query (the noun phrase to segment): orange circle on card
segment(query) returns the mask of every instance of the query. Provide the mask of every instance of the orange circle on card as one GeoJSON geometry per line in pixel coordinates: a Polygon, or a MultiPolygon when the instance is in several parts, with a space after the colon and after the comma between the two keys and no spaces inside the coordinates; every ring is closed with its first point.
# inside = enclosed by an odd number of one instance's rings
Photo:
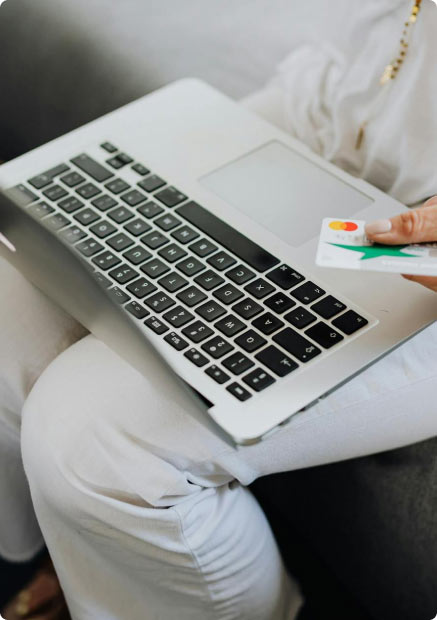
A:
{"type": "Polygon", "coordinates": [[[348,231],[348,232],[357,230],[358,226],[354,222],[334,221],[329,224],[330,228],[334,230],[341,230],[348,231]]]}

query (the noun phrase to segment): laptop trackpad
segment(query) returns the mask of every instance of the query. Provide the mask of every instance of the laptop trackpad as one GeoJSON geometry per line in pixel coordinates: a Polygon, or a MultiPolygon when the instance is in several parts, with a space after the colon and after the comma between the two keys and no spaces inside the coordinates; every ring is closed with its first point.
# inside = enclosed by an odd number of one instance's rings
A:
{"type": "Polygon", "coordinates": [[[200,183],[218,196],[250,217],[292,246],[296,247],[319,235],[322,217],[350,217],[373,202],[373,199],[321,168],[316,164],[280,142],[273,141],[201,178],[200,183]]]}

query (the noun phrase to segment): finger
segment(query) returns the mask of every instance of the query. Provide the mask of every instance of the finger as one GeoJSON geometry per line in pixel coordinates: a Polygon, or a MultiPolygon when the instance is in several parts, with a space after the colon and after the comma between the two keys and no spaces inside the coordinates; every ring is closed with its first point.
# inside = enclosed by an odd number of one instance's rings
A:
{"type": "Polygon", "coordinates": [[[416,243],[437,241],[437,198],[436,202],[430,203],[430,201],[421,207],[408,211],[390,219],[381,220],[377,220],[366,225],[366,235],[372,241],[391,245],[416,243]]]}
{"type": "Polygon", "coordinates": [[[437,292],[437,277],[425,276],[421,276],[403,275],[402,277],[408,280],[419,284],[426,287],[435,292],[437,292]]]}

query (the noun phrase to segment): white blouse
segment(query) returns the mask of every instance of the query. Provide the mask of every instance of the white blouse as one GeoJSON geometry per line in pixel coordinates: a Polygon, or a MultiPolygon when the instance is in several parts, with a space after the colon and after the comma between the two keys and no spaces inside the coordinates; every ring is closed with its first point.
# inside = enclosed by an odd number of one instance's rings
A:
{"type": "Polygon", "coordinates": [[[283,91],[283,124],[288,131],[307,144],[316,152],[354,175],[360,176],[409,206],[437,194],[437,7],[433,0],[424,0],[416,23],[413,28],[409,49],[396,79],[383,87],[378,82],[386,66],[399,55],[402,31],[413,6],[411,0],[350,0],[350,10],[345,12],[345,3],[339,0],[329,2],[312,0],[313,11],[321,11],[309,36],[306,28],[306,43],[302,40],[279,66],[272,83],[283,91]],[[358,151],[355,146],[360,125],[371,116],[382,87],[388,89],[372,121],[368,124],[364,142],[358,151]]]}

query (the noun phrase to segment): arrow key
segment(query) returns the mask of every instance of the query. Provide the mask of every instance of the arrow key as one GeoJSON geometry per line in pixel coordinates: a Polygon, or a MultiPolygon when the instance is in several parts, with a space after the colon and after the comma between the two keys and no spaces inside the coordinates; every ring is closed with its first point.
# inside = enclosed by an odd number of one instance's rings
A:
{"type": "Polygon", "coordinates": [[[308,336],[314,340],[324,348],[327,350],[345,338],[330,326],[322,322],[319,322],[305,332],[308,336]]]}

